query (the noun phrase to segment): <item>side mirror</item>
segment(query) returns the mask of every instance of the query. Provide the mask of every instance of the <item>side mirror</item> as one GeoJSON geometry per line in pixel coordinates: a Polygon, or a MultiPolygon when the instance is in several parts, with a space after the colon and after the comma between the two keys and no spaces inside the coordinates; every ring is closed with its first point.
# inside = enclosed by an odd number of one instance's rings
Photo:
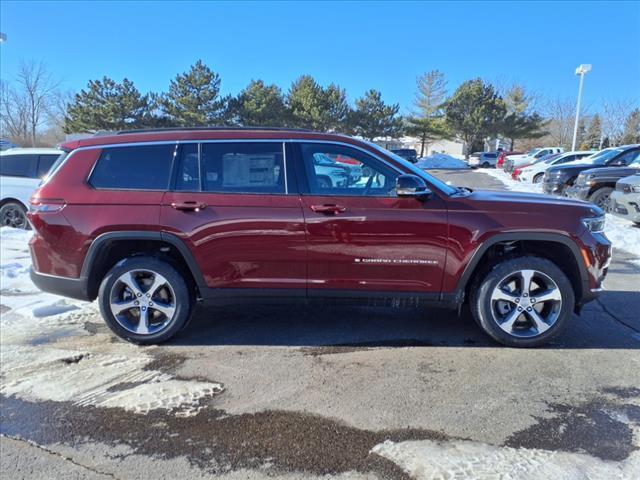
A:
{"type": "Polygon", "coordinates": [[[427,186],[426,182],[422,178],[415,175],[405,174],[398,177],[396,181],[396,193],[398,197],[412,197],[421,200],[425,200],[429,198],[432,193],[427,186]]]}

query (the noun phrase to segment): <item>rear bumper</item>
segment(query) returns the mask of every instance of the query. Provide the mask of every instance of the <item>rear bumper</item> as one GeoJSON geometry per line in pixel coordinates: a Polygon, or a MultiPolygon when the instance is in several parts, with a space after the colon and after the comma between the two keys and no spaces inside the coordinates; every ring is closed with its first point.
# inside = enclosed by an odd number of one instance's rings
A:
{"type": "Polygon", "coordinates": [[[81,277],[76,279],[72,278],[61,277],[43,274],[36,272],[32,267],[30,271],[31,280],[42,291],[54,294],[81,300],[90,301],[88,293],[88,283],[86,278],[81,277]]]}

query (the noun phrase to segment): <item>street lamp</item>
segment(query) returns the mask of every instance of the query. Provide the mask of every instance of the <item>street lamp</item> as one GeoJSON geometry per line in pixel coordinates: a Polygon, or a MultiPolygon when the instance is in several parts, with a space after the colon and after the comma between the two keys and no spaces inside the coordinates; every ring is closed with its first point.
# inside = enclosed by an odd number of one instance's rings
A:
{"type": "Polygon", "coordinates": [[[576,112],[572,146],[572,151],[575,151],[576,147],[578,125],[579,121],[579,117],[581,100],[584,78],[585,74],[592,70],[592,64],[581,64],[575,69],[575,74],[580,76],[579,89],[578,95],[576,112]]]}

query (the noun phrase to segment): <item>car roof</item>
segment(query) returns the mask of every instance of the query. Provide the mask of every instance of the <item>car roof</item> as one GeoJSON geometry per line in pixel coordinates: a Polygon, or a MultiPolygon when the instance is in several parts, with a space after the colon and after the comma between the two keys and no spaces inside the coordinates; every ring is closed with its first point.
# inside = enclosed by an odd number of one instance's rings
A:
{"type": "Polygon", "coordinates": [[[59,149],[55,148],[11,148],[0,152],[1,155],[19,155],[34,154],[38,155],[55,154],[59,155],[63,152],[59,149]]]}
{"type": "Polygon", "coordinates": [[[359,140],[342,134],[313,132],[309,130],[274,128],[262,128],[213,127],[209,128],[191,128],[136,130],[117,132],[100,133],[90,137],[64,142],[59,146],[65,150],[71,150],[86,147],[95,147],[118,144],[165,142],[180,142],[214,140],[282,140],[295,139],[333,141],[363,145],[359,140]]]}

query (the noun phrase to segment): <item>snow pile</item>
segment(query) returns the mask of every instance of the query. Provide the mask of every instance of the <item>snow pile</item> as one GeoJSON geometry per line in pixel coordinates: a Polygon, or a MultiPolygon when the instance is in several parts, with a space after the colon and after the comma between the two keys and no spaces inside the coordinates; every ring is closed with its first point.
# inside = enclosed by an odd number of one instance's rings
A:
{"type": "Polygon", "coordinates": [[[623,462],[608,462],[583,454],[549,451],[536,449],[499,447],[469,441],[449,442],[443,443],[426,440],[395,443],[387,441],[374,447],[373,452],[395,463],[416,480],[439,479],[471,479],[476,480],[505,479],[532,480],[562,479],[569,480],[617,478],[630,480],[640,478],[640,452],[635,451],[623,462]]]}
{"type": "Polygon", "coordinates": [[[416,164],[417,167],[427,170],[430,169],[469,169],[470,167],[464,161],[446,154],[432,154],[432,155],[421,157],[416,164]]]}
{"type": "MultiPolygon", "coordinates": [[[[611,214],[606,214],[605,234],[612,243],[614,247],[628,252],[636,256],[640,261],[640,229],[631,222],[611,214]]],[[[541,183],[537,184],[515,181],[510,178],[510,175],[498,169],[488,169],[482,171],[503,182],[509,190],[532,193],[543,193],[541,183]]]]}
{"type": "Polygon", "coordinates": [[[32,233],[3,227],[0,232],[0,305],[4,306],[0,321],[0,394],[32,401],[48,400],[103,407],[117,407],[141,414],[157,409],[171,411],[178,415],[191,415],[198,412],[202,400],[224,391],[219,383],[183,380],[157,370],[146,368],[155,358],[145,349],[123,342],[111,343],[106,334],[89,334],[83,325],[88,322],[102,322],[96,304],[68,299],[39,291],[29,278],[30,257],[27,243],[32,233]]]}

